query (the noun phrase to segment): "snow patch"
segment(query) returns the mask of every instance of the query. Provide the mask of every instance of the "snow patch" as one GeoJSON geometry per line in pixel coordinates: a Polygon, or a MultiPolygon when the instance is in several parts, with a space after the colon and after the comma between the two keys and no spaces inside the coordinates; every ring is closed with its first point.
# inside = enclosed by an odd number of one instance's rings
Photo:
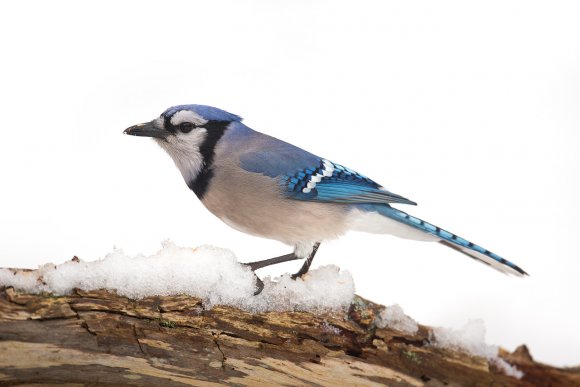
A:
{"type": "Polygon", "coordinates": [[[524,376],[523,372],[514,367],[498,356],[499,347],[485,343],[485,335],[486,331],[484,322],[480,319],[470,320],[462,328],[458,330],[446,328],[434,328],[431,340],[437,347],[447,348],[462,351],[477,356],[486,358],[489,362],[494,364],[507,375],[520,379],[524,376]]]}
{"type": "MultiPolygon", "coordinates": [[[[341,271],[337,266],[331,265],[312,270],[302,279],[292,280],[289,274],[273,279],[269,277],[264,278],[264,290],[257,296],[252,295],[256,289],[254,273],[246,266],[239,263],[232,251],[210,246],[203,246],[196,248],[180,247],[168,241],[163,243],[161,250],[150,256],[139,255],[132,257],[117,249],[100,260],[87,262],[76,259],[58,265],[46,264],[35,270],[15,272],[9,269],[0,269],[0,286],[10,286],[29,293],[40,293],[45,292],[61,295],[69,294],[76,288],[86,290],[105,289],[115,291],[120,295],[135,299],[154,296],[186,295],[201,298],[208,309],[216,304],[233,306],[252,312],[275,311],[303,311],[322,312],[336,310],[344,310],[350,306],[355,292],[353,279],[349,272],[341,271]]],[[[499,347],[485,344],[485,327],[482,320],[470,320],[462,329],[434,328],[431,341],[435,346],[459,350],[488,359],[507,375],[520,379],[524,374],[498,356],[499,347]]],[[[406,314],[400,306],[395,304],[382,311],[376,320],[377,327],[388,327],[409,334],[415,334],[418,330],[418,324],[406,314]]],[[[325,321],[322,329],[333,334],[339,334],[341,330],[325,321]]]]}
{"type": "Polygon", "coordinates": [[[114,290],[120,295],[135,299],[152,296],[187,295],[202,298],[207,308],[217,304],[235,306],[252,312],[297,310],[310,311],[325,311],[348,308],[354,295],[354,283],[351,275],[335,266],[324,266],[309,272],[303,279],[293,280],[286,274],[278,278],[264,277],[264,289],[260,295],[254,297],[255,285],[255,276],[249,268],[239,263],[231,251],[210,246],[202,246],[195,249],[177,246],[170,242],[164,242],[161,250],[150,256],[139,255],[132,257],[128,256],[121,250],[115,250],[102,259],[89,262],[73,260],[59,265],[46,264],[33,271],[15,273],[7,269],[0,269],[0,286],[11,286],[20,290],[32,293],[48,292],[57,295],[69,294],[76,288],[87,290],[103,289],[114,290]]]}
{"type": "Polygon", "coordinates": [[[388,327],[399,331],[408,334],[416,334],[419,328],[417,323],[411,318],[405,314],[401,306],[395,304],[390,306],[385,309],[377,316],[376,325],[381,328],[388,327]]]}

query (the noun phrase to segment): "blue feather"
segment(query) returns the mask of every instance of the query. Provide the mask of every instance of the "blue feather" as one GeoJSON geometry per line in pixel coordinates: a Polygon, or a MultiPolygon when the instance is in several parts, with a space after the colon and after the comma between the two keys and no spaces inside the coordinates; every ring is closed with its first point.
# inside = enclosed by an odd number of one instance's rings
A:
{"type": "Polygon", "coordinates": [[[305,171],[307,168],[320,163],[320,159],[316,156],[299,148],[269,136],[261,135],[261,141],[264,143],[263,148],[268,150],[262,150],[246,153],[240,156],[240,165],[244,170],[275,178],[281,178],[294,177],[293,174],[305,171]]]}
{"type": "Polygon", "coordinates": [[[211,121],[220,121],[241,122],[242,118],[239,116],[211,106],[190,104],[191,105],[179,105],[168,108],[162,115],[165,118],[170,118],[177,112],[183,110],[188,110],[193,112],[197,114],[206,120],[211,121]]]}
{"type": "Polygon", "coordinates": [[[483,263],[490,265],[499,265],[495,267],[517,275],[528,275],[525,271],[513,263],[484,248],[441,228],[387,205],[367,205],[357,207],[367,211],[374,211],[378,212],[382,215],[427,233],[435,236],[440,239],[442,244],[455,249],[483,263]]]}
{"type": "Polygon", "coordinates": [[[296,200],[315,201],[339,203],[389,203],[416,204],[416,203],[384,189],[380,185],[363,175],[343,166],[318,157],[294,146],[270,137],[265,151],[249,152],[240,157],[240,165],[246,171],[258,173],[274,178],[278,178],[288,197],[296,200]],[[309,189],[308,184],[317,174],[320,178],[313,188],[309,189]],[[325,164],[333,169],[332,176],[322,176],[325,171],[325,164]]]}

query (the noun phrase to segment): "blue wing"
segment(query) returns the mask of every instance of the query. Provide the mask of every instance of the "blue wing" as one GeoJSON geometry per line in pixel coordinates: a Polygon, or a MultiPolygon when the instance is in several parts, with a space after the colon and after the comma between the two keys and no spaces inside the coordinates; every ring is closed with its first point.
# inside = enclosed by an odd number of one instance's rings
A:
{"type": "Polygon", "coordinates": [[[388,191],[372,180],[358,173],[343,166],[318,157],[284,142],[284,148],[274,152],[270,151],[253,152],[245,154],[240,158],[241,166],[245,170],[266,175],[278,179],[288,197],[297,200],[343,203],[398,203],[415,205],[416,203],[401,196],[388,191]]]}

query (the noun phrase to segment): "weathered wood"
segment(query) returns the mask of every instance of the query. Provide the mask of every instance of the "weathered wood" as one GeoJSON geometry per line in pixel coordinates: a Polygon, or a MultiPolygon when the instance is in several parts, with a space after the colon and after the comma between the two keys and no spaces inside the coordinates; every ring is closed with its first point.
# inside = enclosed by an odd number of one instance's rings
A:
{"type": "Polygon", "coordinates": [[[511,354],[504,352],[501,356],[526,374],[521,381],[504,375],[485,360],[459,352],[438,348],[429,344],[430,329],[422,325],[415,336],[373,326],[374,317],[383,307],[360,298],[356,298],[349,312],[317,315],[303,312],[275,312],[252,314],[232,307],[218,306],[206,311],[201,300],[190,297],[151,297],[140,300],[131,300],[106,291],[80,291],[65,297],[23,294],[9,288],[0,290],[0,383],[4,385],[33,384],[67,384],[163,386],[259,385],[341,385],[440,386],[445,385],[478,386],[567,386],[580,385],[580,371],[559,369],[534,362],[524,346],[511,354]]]}

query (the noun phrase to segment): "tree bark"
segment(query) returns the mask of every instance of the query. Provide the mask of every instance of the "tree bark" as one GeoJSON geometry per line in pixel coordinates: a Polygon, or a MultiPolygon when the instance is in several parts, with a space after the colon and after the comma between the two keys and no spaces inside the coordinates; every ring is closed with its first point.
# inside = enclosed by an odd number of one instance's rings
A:
{"type": "Polygon", "coordinates": [[[478,386],[580,386],[580,369],[560,369],[534,362],[524,345],[513,353],[501,352],[502,358],[525,373],[521,380],[505,375],[486,360],[453,350],[438,348],[430,344],[430,327],[423,326],[413,335],[374,326],[375,317],[384,307],[357,297],[348,312],[319,314],[303,312],[272,312],[252,314],[232,307],[218,306],[206,310],[200,299],[185,296],[157,297],[133,300],[105,291],[77,291],[69,296],[34,295],[20,293],[11,288],[0,289],[0,383],[4,385],[35,384],[67,384],[163,386],[260,385],[338,385],[441,386],[445,385],[478,386]]]}

